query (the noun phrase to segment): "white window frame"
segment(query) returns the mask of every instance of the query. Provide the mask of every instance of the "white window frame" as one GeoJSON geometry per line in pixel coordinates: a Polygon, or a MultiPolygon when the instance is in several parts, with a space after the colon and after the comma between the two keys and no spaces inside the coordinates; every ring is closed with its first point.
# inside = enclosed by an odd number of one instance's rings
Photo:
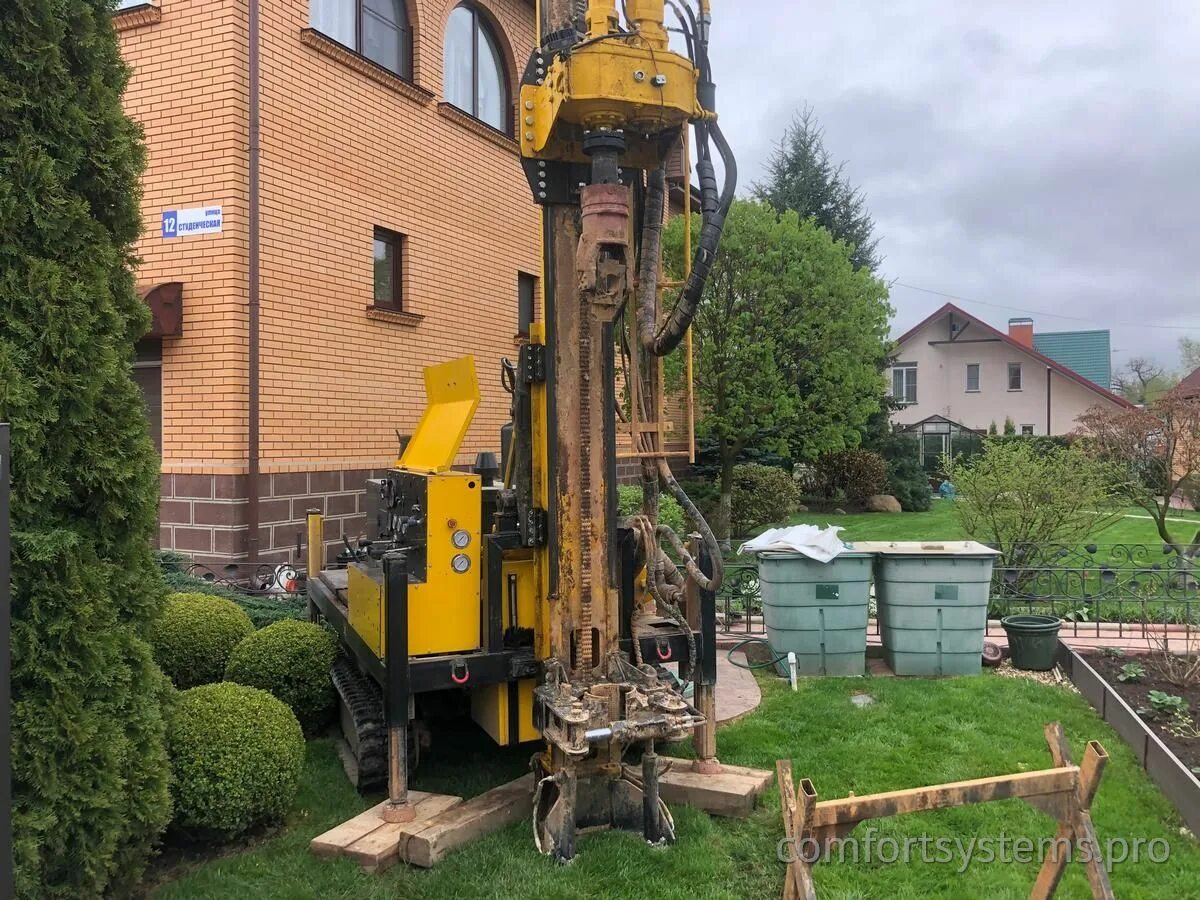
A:
{"type": "Polygon", "coordinates": [[[1036,426],[1031,424],[1023,424],[1019,426],[1019,435],[1026,436],[1032,436],[1036,434],[1036,426]]]}
{"type": "Polygon", "coordinates": [[[897,363],[892,368],[892,388],[893,398],[905,406],[914,405],[918,402],[918,392],[917,363],[897,363]],[[896,396],[896,377],[898,373],[902,373],[903,389],[902,395],[896,396]],[[907,399],[911,389],[912,399],[907,399]]]}
{"type": "Polygon", "coordinates": [[[1008,392],[1018,392],[1023,391],[1023,367],[1021,362],[1009,362],[1007,372],[1008,392]],[[1016,387],[1013,386],[1014,377],[1014,371],[1016,375],[1016,387]]]}
{"type": "Polygon", "coordinates": [[[977,393],[981,392],[981,364],[977,363],[968,363],[966,366],[966,387],[965,389],[967,393],[977,393]],[[975,386],[971,387],[971,381],[972,369],[974,369],[975,381],[975,386]]]}

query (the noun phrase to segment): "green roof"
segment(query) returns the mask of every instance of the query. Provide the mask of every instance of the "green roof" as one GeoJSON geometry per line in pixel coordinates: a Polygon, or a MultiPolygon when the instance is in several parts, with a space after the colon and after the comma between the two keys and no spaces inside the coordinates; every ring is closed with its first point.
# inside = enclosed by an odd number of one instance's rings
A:
{"type": "Polygon", "coordinates": [[[1083,376],[1106,390],[1111,388],[1112,375],[1111,368],[1111,340],[1109,330],[1091,330],[1087,331],[1047,332],[1034,334],[1034,350],[1083,376]]]}

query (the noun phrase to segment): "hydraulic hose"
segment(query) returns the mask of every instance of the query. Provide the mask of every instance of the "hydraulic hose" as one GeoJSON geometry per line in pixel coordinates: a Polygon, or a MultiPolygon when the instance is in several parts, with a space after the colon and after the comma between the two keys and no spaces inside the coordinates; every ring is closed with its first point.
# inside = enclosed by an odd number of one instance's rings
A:
{"type": "Polygon", "coordinates": [[[725,219],[733,202],[737,183],[737,166],[732,151],[716,121],[695,125],[702,156],[696,165],[700,183],[703,223],[699,243],[688,279],[671,312],[651,341],[646,341],[646,350],[658,356],[668,355],[679,345],[697,312],[723,231],[725,219]],[[723,188],[719,194],[715,171],[708,148],[710,134],[722,159],[725,175],[723,188]]]}

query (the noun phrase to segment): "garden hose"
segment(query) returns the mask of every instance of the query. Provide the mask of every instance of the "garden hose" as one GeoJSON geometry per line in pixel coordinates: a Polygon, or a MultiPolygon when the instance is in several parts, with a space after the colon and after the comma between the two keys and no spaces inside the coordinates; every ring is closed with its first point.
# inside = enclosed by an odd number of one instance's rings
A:
{"type": "Polygon", "coordinates": [[[739,668],[752,670],[770,667],[787,659],[787,653],[774,656],[774,658],[766,662],[756,663],[751,663],[747,660],[746,665],[733,660],[733,654],[742,647],[749,644],[761,644],[766,646],[772,655],[776,653],[765,638],[747,638],[738,642],[727,651],[727,658],[731,664],[739,668]]]}

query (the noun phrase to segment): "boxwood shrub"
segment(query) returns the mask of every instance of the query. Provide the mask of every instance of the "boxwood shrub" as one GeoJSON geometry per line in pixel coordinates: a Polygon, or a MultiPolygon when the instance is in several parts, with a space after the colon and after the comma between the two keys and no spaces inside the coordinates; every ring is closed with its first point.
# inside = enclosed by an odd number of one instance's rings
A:
{"type": "Polygon", "coordinates": [[[299,722],[286,705],[263,690],[227,682],[197,686],[181,693],[169,716],[168,743],[173,773],[174,826],[193,837],[231,839],[254,827],[281,820],[294,801],[306,750],[299,722]]]}
{"type": "Polygon", "coordinates": [[[290,620],[280,620],[244,638],[235,648],[229,658],[225,674],[225,680],[266,690],[289,706],[307,733],[313,733],[328,722],[335,700],[334,691],[330,677],[330,668],[337,653],[336,639],[329,631],[315,624],[290,620]]]}
{"type": "Polygon", "coordinates": [[[164,612],[155,625],[152,636],[155,658],[162,669],[181,690],[223,679],[230,653],[238,643],[254,631],[251,621],[245,612],[230,600],[207,594],[173,594],[168,597],[164,612]]]}

